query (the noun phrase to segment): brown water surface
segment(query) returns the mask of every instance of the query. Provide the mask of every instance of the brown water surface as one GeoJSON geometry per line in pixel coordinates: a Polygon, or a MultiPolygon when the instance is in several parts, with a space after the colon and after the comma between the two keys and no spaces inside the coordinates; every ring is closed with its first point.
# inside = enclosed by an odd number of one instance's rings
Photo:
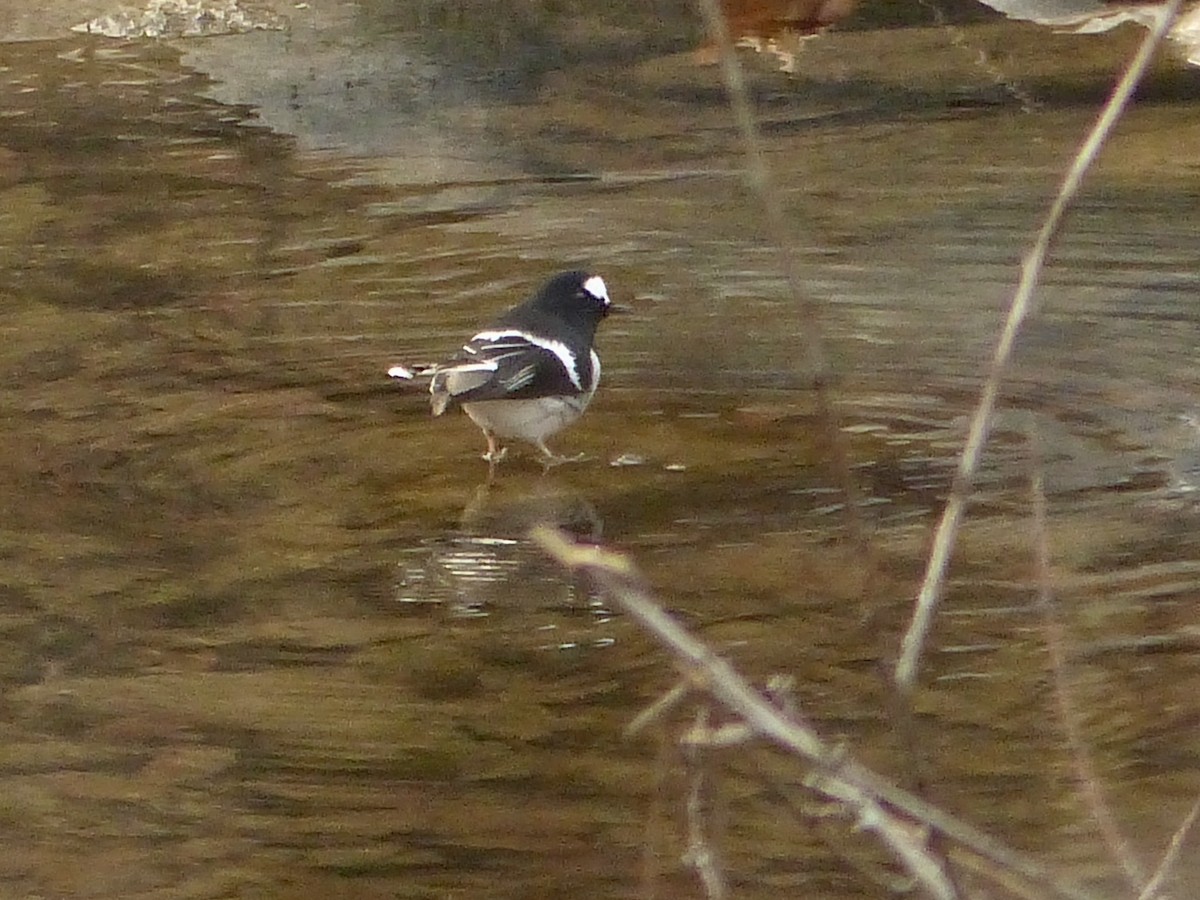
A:
{"type": "MultiPolygon", "coordinates": [[[[799,347],[806,320],[790,299],[757,204],[740,182],[741,151],[715,67],[697,66],[698,27],[692,18],[540,13],[489,23],[476,6],[423,4],[424,18],[367,3],[334,5],[291,30],[165,44],[75,37],[0,46],[0,829],[0,894],[48,897],[603,897],[699,895],[684,867],[683,768],[653,737],[624,741],[621,728],[675,679],[669,659],[587,584],[560,573],[527,543],[528,526],[545,519],[632,553],[677,615],[756,680],[789,673],[808,718],[880,770],[901,775],[879,664],[894,653],[1021,253],[1136,32],[1084,39],[1007,23],[881,30],[864,21],[807,46],[787,74],[768,56],[745,55],[776,178],[840,376],[837,392],[882,558],[868,621],[799,347]],[[489,487],[479,432],[462,416],[431,420],[425,398],[386,381],[389,363],[434,360],[552,271],[592,266],[634,313],[603,325],[604,383],[591,410],[556,446],[590,458],[545,476],[528,456],[507,461],[489,487]]],[[[1035,591],[1028,495],[1029,434],[1037,433],[1050,496],[1053,581],[1071,639],[1070,681],[1118,817],[1149,868],[1200,787],[1196,508],[1197,250],[1200,245],[1200,75],[1161,62],[1075,209],[1017,357],[923,675],[918,721],[936,796],[952,810],[1100,892],[1120,882],[1079,797],[1052,698],[1035,591]]],[[[761,748],[721,756],[718,848],[737,896],[882,897],[889,874],[870,839],[847,842],[845,822],[793,816],[785,799],[805,773],[761,748]]]]}

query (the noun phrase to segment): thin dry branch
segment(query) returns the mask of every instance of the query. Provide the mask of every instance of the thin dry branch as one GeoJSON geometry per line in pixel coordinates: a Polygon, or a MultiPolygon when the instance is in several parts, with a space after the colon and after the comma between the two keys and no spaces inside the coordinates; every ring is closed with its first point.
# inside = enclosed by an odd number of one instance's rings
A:
{"type": "Polygon", "coordinates": [[[632,737],[641,732],[644,728],[660,719],[679,704],[687,696],[689,687],[687,683],[680,683],[675,685],[634,718],[625,728],[625,737],[632,737]]]}
{"type": "Polygon", "coordinates": [[[792,295],[806,315],[806,327],[799,335],[807,362],[819,390],[830,380],[831,372],[821,330],[817,306],[805,289],[780,197],[767,163],[760,134],[742,68],[737,57],[727,23],[718,0],[696,0],[710,34],[720,53],[720,61],[734,119],[741,136],[746,157],[746,173],[749,184],[762,206],[768,231],[779,255],[781,265],[792,295]]]}
{"type": "Polygon", "coordinates": [[[1076,705],[1070,689],[1067,656],[1067,635],[1054,597],[1051,580],[1050,544],[1047,505],[1039,443],[1035,432],[1030,440],[1032,465],[1031,492],[1035,564],[1038,588],[1037,601],[1043,620],[1043,631],[1049,657],[1054,699],[1058,718],[1066,739],[1079,788],[1104,843],[1123,871],[1132,889],[1138,892],[1146,882],[1145,871],[1118,824],[1084,734],[1083,717],[1076,705]]]}
{"type": "Polygon", "coordinates": [[[766,228],[776,248],[792,299],[804,315],[804,327],[798,335],[815,390],[818,421],[828,447],[831,466],[845,503],[844,516],[848,532],[863,558],[864,596],[869,596],[869,585],[874,572],[874,553],[867,525],[862,514],[861,492],[853,473],[849,448],[830,389],[832,374],[824,344],[818,305],[806,291],[783,206],[764,153],[762,140],[746,83],[719,0],[696,0],[712,39],[719,51],[722,71],[734,119],[740,133],[745,151],[747,179],[763,209],[766,228]]]}
{"type": "Polygon", "coordinates": [[[1137,900],[1156,900],[1160,895],[1160,889],[1173,868],[1178,859],[1185,841],[1200,814],[1200,798],[1197,798],[1189,812],[1175,832],[1169,845],[1155,872],[1139,894],[1137,900]]]}
{"type": "Polygon", "coordinates": [[[541,525],[532,534],[533,540],[564,566],[587,572],[615,603],[620,605],[671,650],[677,664],[696,689],[704,690],[738,716],[760,736],[816,765],[809,781],[813,789],[843,802],[863,829],[869,829],[905,863],[909,871],[935,898],[953,898],[953,887],[941,867],[938,855],[931,853],[909,822],[899,820],[898,814],[941,832],[947,839],[1003,868],[1007,874],[1039,887],[1038,896],[1093,900],[1092,893],[1061,881],[1040,864],[1016,852],[967,823],[908,792],[853,760],[846,752],[826,742],[799,718],[790,716],[753,688],[724,660],[691,635],[660,607],[628,558],[592,545],[576,545],[561,531],[541,525]]]}
{"type": "Polygon", "coordinates": [[[1155,53],[1178,14],[1182,0],[1169,0],[1155,26],[1148,33],[1084,143],[1080,147],[1036,238],[1022,265],[1021,277],[991,361],[979,401],[973,415],[945,510],[939,523],[910,625],[905,635],[893,678],[901,691],[910,692],[915,684],[921,654],[935,613],[943,593],[947,568],[989,431],[1000,388],[1019,331],[1032,310],[1034,290],[1049,251],[1065,216],[1086,175],[1130,100],[1155,53]]]}
{"type": "MultiPolygon", "coordinates": [[[[688,842],[683,861],[695,870],[709,900],[722,900],[727,894],[726,882],[719,856],[708,837],[709,804],[705,802],[706,794],[710,791],[707,761],[704,757],[705,749],[697,742],[686,746],[690,780],[686,804],[686,818],[688,825],[688,842]]],[[[701,707],[696,710],[696,721],[692,729],[705,733],[708,729],[709,709],[701,707]]]]}

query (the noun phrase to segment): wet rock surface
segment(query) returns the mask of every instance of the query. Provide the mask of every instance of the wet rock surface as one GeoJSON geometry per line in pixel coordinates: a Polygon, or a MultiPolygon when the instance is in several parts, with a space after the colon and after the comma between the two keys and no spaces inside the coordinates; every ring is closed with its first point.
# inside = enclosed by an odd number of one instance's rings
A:
{"type": "Polygon", "coordinates": [[[114,38],[177,38],[210,37],[259,30],[284,30],[287,24],[285,19],[268,7],[250,0],[148,0],[144,7],[119,6],[94,18],[71,26],[72,31],[114,38]]]}

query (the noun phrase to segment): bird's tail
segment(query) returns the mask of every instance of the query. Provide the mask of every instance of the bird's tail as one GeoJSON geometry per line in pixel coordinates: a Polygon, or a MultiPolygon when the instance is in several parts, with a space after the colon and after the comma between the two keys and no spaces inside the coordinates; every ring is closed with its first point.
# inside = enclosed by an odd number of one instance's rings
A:
{"type": "Polygon", "coordinates": [[[431,395],[431,404],[433,415],[438,416],[444,413],[454,398],[445,387],[444,380],[436,377],[442,369],[435,365],[418,365],[410,367],[400,364],[395,364],[388,369],[387,373],[389,377],[415,383],[427,388],[431,395]]]}
{"type": "Polygon", "coordinates": [[[395,364],[387,370],[388,377],[404,380],[419,380],[431,378],[435,373],[438,368],[434,365],[416,365],[411,367],[400,364],[395,364]]]}

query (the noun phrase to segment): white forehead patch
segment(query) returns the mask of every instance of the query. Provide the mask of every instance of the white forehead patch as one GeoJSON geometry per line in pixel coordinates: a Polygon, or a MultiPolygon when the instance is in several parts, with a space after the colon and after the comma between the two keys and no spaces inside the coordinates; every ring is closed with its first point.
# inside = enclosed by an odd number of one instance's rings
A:
{"type": "Polygon", "coordinates": [[[605,283],[601,277],[597,275],[593,275],[586,279],[583,284],[583,289],[595,298],[602,300],[606,306],[611,304],[605,283]]]}

